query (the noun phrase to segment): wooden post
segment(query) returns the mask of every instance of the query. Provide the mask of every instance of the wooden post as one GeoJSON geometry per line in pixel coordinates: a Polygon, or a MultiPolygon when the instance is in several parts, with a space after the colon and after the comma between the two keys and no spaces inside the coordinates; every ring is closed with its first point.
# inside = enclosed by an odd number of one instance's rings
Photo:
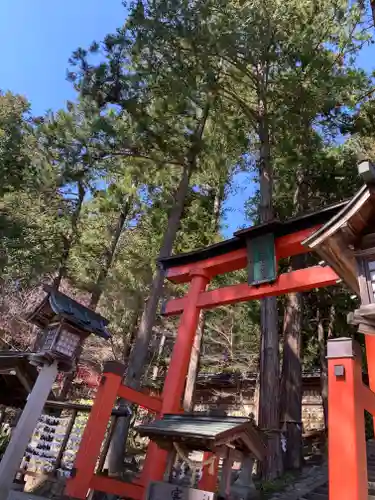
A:
{"type": "MultiPolygon", "coordinates": [[[[219,464],[219,458],[217,455],[214,462],[212,465],[207,465],[203,466],[202,474],[202,478],[200,480],[198,485],[199,489],[206,491],[215,492],[217,483],[219,464]]],[[[203,456],[203,462],[208,460],[215,455],[209,452],[205,452],[203,456]]]]}
{"type": "Polygon", "coordinates": [[[51,391],[54,382],[58,373],[58,367],[57,360],[50,365],[43,366],[36,381],[32,391],[29,396],[26,404],[11,438],[4,455],[0,463],[0,500],[7,500],[10,489],[11,490],[14,479],[30,439],[39,419],[46,401],[51,391]]]}
{"type": "Polygon", "coordinates": [[[107,434],[103,443],[102,450],[99,459],[97,467],[98,473],[102,472],[105,465],[106,460],[110,445],[111,440],[113,436],[116,425],[117,419],[118,418],[114,414],[111,418],[111,419],[108,430],[107,429],[107,434]]]}
{"type": "Polygon", "coordinates": [[[77,410],[73,410],[72,414],[70,417],[65,433],[65,435],[62,442],[57,456],[55,462],[53,469],[54,473],[61,465],[61,461],[63,457],[64,453],[70,437],[71,432],[74,426],[74,425],[78,412],[77,410]]]}
{"type": "Polygon", "coordinates": [[[231,485],[231,478],[233,462],[232,450],[228,449],[226,458],[224,458],[222,467],[220,484],[219,487],[219,495],[224,498],[229,498],[231,485]]]}
{"type": "Polygon", "coordinates": [[[74,474],[73,478],[69,479],[65,491],[65,495],[80,499],[85,499],[95,472],[97,461],[107,428],[108,423],[115,403],[125,369],[125,366],[116,362],[108,362],[104,364],[103,374],[90,415],[83,434],[79,450],[77,454],[74,466],[74,474]]]}
{"type": "Polygon", "coordinates": [[[181,317],[179,326],[170,364],[166,378],[163,391],[163,398],[162,413],[179,413],[187,374],[196,330],[198,325],[200,310],[197,305],[199,296],[207,287],[209,280],[208,274],[203,270],[192,271],[193,276],[187,297],[187,304],[181,317]]]}
{"type": "Polygon", "coordinates": [[[365,433],[364,410],[361,394],[362,383],[361,352],[359,346],[352,339],[346,338],[328,340],[327,356],[328,360],[328,388],[329,400],[328,423],[329,467],[329,500],[367,500],[368,493],[365,433]]]}
{"type": "MultiPolygon", "coordinates": [[[[180,411],[187,373],[196,330],[198,325],[200,310],[198,306],[198,300],[201,292],[205,290],[209,282],[209,276],[207,272],[198,269],[191,272],[192,279],[187,297],[187,302],[181,317],[176,339],[169,368],[166,377],[163,392],[162,414],[171,413],[179,413],[180,411]]],[[[149,481],[162,481],[167,461],[167,452],[160,449],[155,445],[150,445],[148,448],[145,465],[146,469],[142,475],[143,484],[147,485],[149,481]]]]}

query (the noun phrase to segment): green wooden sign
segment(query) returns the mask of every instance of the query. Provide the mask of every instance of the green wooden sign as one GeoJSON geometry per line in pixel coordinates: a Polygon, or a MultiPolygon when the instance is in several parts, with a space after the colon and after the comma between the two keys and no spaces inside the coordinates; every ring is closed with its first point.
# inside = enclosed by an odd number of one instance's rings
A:
{"type": "Polygon", "coordinates": [[[272,233],[254,238],[248,238],[247,243],[248,265],[248,284],[251,285],[260,285],[259,284],[272,282],[277,279],[276,259],[275,250],[275,242],[274,235],[272,233]]]}

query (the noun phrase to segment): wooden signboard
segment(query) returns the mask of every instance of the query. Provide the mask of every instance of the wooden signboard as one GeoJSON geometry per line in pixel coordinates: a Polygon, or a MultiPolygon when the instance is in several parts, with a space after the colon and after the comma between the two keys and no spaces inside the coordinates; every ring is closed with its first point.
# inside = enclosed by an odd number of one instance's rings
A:
{"type": "Polygon", "coordinates": [[[178,485],[162,482],[151,482],[148,488],[146,500],[214,500],[216,495],[212,492],[203,491],[191,488],[182,487],[178,485]]]}
{"type": "Polygon", "coordinates": [[[248,284],[253,286],[275,281],[277,277],[274,234],[270,233],[256,238],[248,238],[247,243],[248,267],[248,284]]]}

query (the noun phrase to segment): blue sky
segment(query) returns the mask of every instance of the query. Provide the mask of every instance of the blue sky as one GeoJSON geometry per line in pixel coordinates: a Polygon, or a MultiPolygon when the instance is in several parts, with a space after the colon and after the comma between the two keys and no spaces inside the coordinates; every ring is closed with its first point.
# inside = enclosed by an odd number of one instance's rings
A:
{"type": "MultiPolygon", "coordinates": [[[[86,47],[94,40],[102,40],[106,34],[113,31],[122,24],[125,16],[125,10],[120,0],[0,0],[0,44],[3,48],[2,64],[0,66],[0,89],[8,90],[25,95],[31,101],[33,114],[43,114],[46,110],[64,107],[66,100],[74,99],[75,93],[70,83],[66,81],[67,62],[73,51],[79,47],[86,47]]],[[[223,231],[226,237],[231,236],[232,232],[246,223],[244,215],[244,204],[255,187],[248,175],[240,174],[236,180],[237,188],[226,204],[231,208],[227,215],[227,228],[223,231]]],[[[362,52],[359,64],[367,69],[375,68],[375,49],[371,47],[362,52]]]]}

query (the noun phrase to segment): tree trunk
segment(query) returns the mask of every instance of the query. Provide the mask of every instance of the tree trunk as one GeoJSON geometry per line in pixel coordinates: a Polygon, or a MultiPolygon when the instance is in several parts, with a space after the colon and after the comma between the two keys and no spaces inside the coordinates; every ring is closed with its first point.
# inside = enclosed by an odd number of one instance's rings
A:
{"type": "Polygon", "coordinates": [[[127,335],[123,337],[123,362],[128,365],[130,355],[136,336],[137,330],[140,320],[143,309],[144,301],[139,297],[137,301],[136,306],[133,312],[130,324],[127,335]]]}
{"type": "Polygon", "coordinates": [[[164,348],[166,339],[166,335],[164,331],[160,337],[157,350],[157,357],[152,372],[152,380],[157,380],[159,373],[159,364],[160,364],[164,348]]]}
{"type": "MultiPolygon", "coordinates": [[[[195,335],[193,347],[189,365],[184,396],[183,405],[183,410],[189,412],[193,411],[194,405],[194,399],[197,379],[199,371],[200,360],[205,324],[205,320],[204,311],[201,311],[197,330],[195,335]]],[[[219,186],[216,194],[214,198],[213,211],[214,233],[216,234],[219,229],[219,225],[221,210],[225,189],[225,183],[224,185],[219,186]]]]}
{"type": "MultiPolygon", "coordinates": [[[[124,205],[119,217],[113,233],[111,244],[105,255],[104,264],[100,272],[92,294],[89,306],[92,310],[96,310],[96,308],[101,296],[105,282],[112,264],[117,245],[126,219],[129,213],[131,205],[128,200],[124,205]]],[[[70,392],[72,383],[77,372],[73,371],[64,376],[61,389],[57,398],[61,401],[66,400],[70,392]]],[[[79,216],[79,212],[76,217],[74,225],[76,229],[79,216]]],[[[79,196],[79,202],[81,199],[81,208],[83,203],[84,194],[83,192],[83,197],[79,196]]],[[[60,283],[63,274],[59,273],[60,279],[60,283]]],[[[68,258],[70,249],[68,249],[67,258],[68,258]]]]}
{"type": "MultiPolygon", "coordinates": [[[[328,430],[328,366],[326,356],[326,338],[323,320],[322,313],[320,309],[318,309],[318,337],[320,352],[320,371],[321,393],[324,416],[325,429],[328,430]]],[[[335,306],[332,304],[329,311],[329,321],[327,331],[327,338],[331,338],[333,336],[335,317],[335,306]]]]}
{"type": "Polygon", "coordinates": [[[71,224],[71,232],[70,236],[63,236],[63,249],[58,273],[56,277],[53,282],[53,286],[58,289],[61,283],[62,279],[66,276],[67,270],[67,265],[71,249],[74,243],[76,242],[78,234],[78,223],[86,191],[85,187],[82,180],[77,181],[78,194],[77,203],[72,215],[71,224]]]}
{"type": "Polygon", "coordinates": [[[278,315],[276,298],[272,297],[261,300],[261,337],[260,370],[259,405],[259,426],[266,431],[268,435],[267,446],[267,457],[261,465],[261,472],[264,479],[271,480],[279,477],[282,473],[282,458],[280,442],[279,421],[279,349],[277,325],[278,321],[278,315]]]}
{"type": "MultiPolygon", "coordinates": [[[[281,402],[281,420],[283,424],[283,429],[286,440],[286,448],[284,464],[286,470],[300,469],[302,465],[302,382],[301,349],[302,297],[301,293],[289,293],[286,299],[286,304],[284,316],[284,337],[283,360],[280,404],[281,402]]],[[[292,268],[296,270],[297,266],[292,264],[292,268]]]]}
{"type": "Polygon", "coordinates": [[[59,401],[66,401],[69,395],[72,385],[73,382],[76,375],[76,370],[73,370],[73,371],[64,375],[62,382],[61,388],[57,397],[58,402],[59,401]]]}
{"type": "MultiPolygon", "coordinates": [[[[149,298],[141,318],[135,343],[129,357],[128,368],[125,380],[125,384],[135,389],[140,389],[141,378],[147,358],[149,345],[152,335],[152,329],[156,316],[158,304],[162,292],[165,275],[163,268],[159,266],[156,271],[151,287],[149,298]]],[[[190,177],[193,170],[193,165],[187,165],[183,170],[182,176],[175,197],[175,203],[169,215],[167,231],[164,236],[163,244],[158,257],[166,257],[171,254],[173,245],[179,226],[189,186],[190,177]]],[[[111,443],[108,462],[110,474],[115,475],[121,473],[123,466],[124,454],[131,417],[118,417],[116,428],[111,443]]],[[[128,401],[121,401],[120,405],[128,405],[128,401]]]]}
{"type": "Polygon", "coordinates": [[[124,204],[120,213],[112,235],[110,246],[104,254],[104,262],[99,274],[91,296],[89,307],[95,311],[99,302],[101,295],[102,295],[107,277],[112,265],[117,246],[126,220],[129,214],[131,207],[131,201],[127,200],[124,204]]]}
{"type": "MultiPolygon", "coordinates": [[[[78,238],[78,224],[86,191],[85,187],[82,180],[78,180],[77,183],[78,194],[77,203],[71,219],[71,232],[70,236],[63,236],[63,249],[58,273],[53,282],[53,287],[58,290],[62,280],[67,275],[67,266],[71,249],[78,238]]],[[[74,370],[64,376],[59,394],[58,395],[58,400],[63,401],[68,397],[72,383],[77,372],[74,370]]],[[[39,338],[35,341],[39,343],[39,338]]]]}
{"type": "Polygon", "coordinates": [[[375,0],[370,0],[370,5],[372,13],[373,23],[374,27],[375,25],[375,0]]]}
{"type": "Polygon", "coordinates": [[[321,394],[322,402],[324,417],[324,424],[326,431],[328,424],[328,393],[327,366],[327,362],[325,354],[325,336],[323,320],[321,311],[318,305],[317,316],[317,333],[319,346],[320,364],[320,376],[321,394]]]}
{"type": "MultiPolygon", "coordinates": [[[[281,406],[280,411],[284,434],[286,438],[286,451],[284,455],[284,465],[287,470],[299,470],[302,466],[303,459],[302,440],[302,378],[301,345],[302,316],[303,298],[301,293],[291,293],[287,295],[284,317],[284,338],[283,359],[280,402],[281,406]]],[[[296,173],[297,183],[294,199],[295,213],[306,212],[308,204],[308,185],[305,178],[305,171],[303,165],[298,168],[296,173]]],[[[290,270],[297,270],[306,266],[306,260],[303,254],[290,258],[290,270]]],[[[309,124],[307,123],[305,130],[309,130],[309,124]]],[[[309,144],[308,137],[305,144],[309,144]]]]}
{"type": "MultiPolygon", "coordinates": [[[[267,457],[261,465],[262,478],[270,480],[276,478],[282,474],[282,459],[279,430],[279,350],[278,327],[278,315],[276,297],[271,297],[261,300],[261,336],[260,369],[259,414],[259,426],[268,432],[267,457]]],[[[260,143],[259,158],[260,203],[259,208],[260,222],[264,223],[273,219],[272,193],[273,189],[273,176],[270,151],[270,128],[267,117],[267,112],[265,99],[261,98],[258,105],[259,113],[258,135],[260,143]]]]}
{"type": "MultiPolygon", "coordinates": [[[[159,300],[162,293],[165,274],[163,267],[158,266],[152,283],[149,297],[140,322],[136,340],[130,355],[127,374],[125,380],[125,384],[135,389],[139,389],[148,353],[149,344],[152,337],[152,331],[156,316],[159,300]]],[[[175,195],[175,202],[169,214],[167,228],[163,239],[163,243],[159,254],[159,258],[169,257],[172,252],[174,242],[177,235],[189,188],[190,178],[196,166],[197,158],[200,151],[200,144],[208,117],[211,104],[207,103],[192,140],[192,144],[186,158],[186,163],[183,168],[181,179],[175,195]]],[[[120,417],[117,421],[109,452],[109,473],[116,475],[122,471],[126,444],[130,423],[130,417],[120,417]]],[[[129,403],[122,401],[121,405],[129,403]]]]}
{"type": "Polygon", "coordinates": [[[189,412],[193,411],[194,405],[194,400],[196,384],[198,374],[199,370],[201,349],[202,345],[205,323],[204,311],[201,311],[199,319],[198,327],[195,335],[193,347],[190,360],[183,402],[183,407],[184,411],[189,412]]]}
{"type": "MultiPolygon", "coordinates": [[[[143,313],[140,323],[135,344],[130,356],[128,373],[126,379],[126,384],[137,389],[139,388],[149,345],[152,335],[152,330],[156,315],[159,301],[162,292],[165,275],[164,269],[159,265],[155,274],[151,287],[150,295],[143,313]]],[[[182,176],[175,197],[175,202],[171,210],[168,220],[168,224],[166,232],[164,236],[162,247],[159,254],[159,258],[167,257],[171,255],[174,242],[178,231],[186,197],[188,193],[190,178],[194,168],[194,164],[190,164],[183,168],[182,176]]]]}

